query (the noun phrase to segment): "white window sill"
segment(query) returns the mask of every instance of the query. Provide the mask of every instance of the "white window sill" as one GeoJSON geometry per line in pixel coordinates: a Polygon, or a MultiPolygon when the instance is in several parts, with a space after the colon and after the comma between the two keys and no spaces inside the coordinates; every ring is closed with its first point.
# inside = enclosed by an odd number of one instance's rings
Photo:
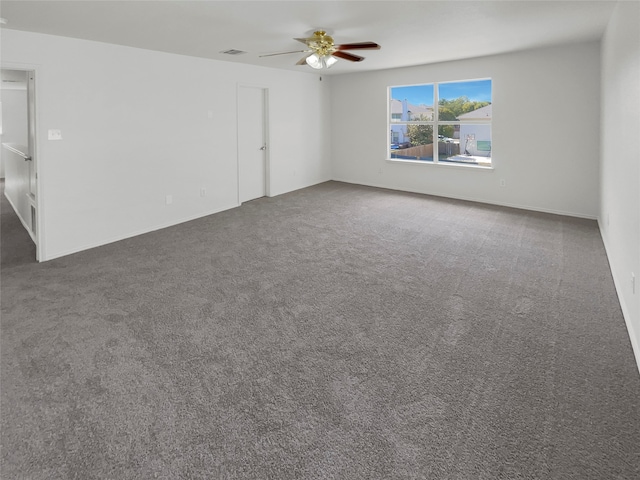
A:
{"type": "Polygon", "coordinates": [[[386,161],[390,163],[399,164],[429,165],[433,167],[452,168],[458,168],[479,170],[490,171],[494,170],[494,165],[486,166],[488,165],[468,164],[463,163],[443,162],[423,161],[419,160],[399,159],[395,159],[387,158],[386,161]]]}

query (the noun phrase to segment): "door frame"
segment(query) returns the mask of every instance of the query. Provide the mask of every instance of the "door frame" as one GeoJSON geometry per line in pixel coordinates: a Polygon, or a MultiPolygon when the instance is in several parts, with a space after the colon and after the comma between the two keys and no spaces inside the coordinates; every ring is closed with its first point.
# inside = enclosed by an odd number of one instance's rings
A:
{"type": "Polygon", "coordinates": [[[265,172],[265,197],[271,197],[270,151],[270,139],[269,116],[269,87],[262,85],[238,82],[236,86],[236,133],[237,181],[237,204],[241,206],[240,193],[240,158],[238,145],[240,141],[240,127],[239,108],[240,92],[241,88],[252,88],[262,90],[263,96],[263,136],[266,147],[264,154],[265,158],[264,166],[265,172]]]}
{"type": "MultiPolygon", "coordinates": [[[[35,171],[36,178],[35,193],[36,216],[35,233],[36,261],[41,262],[47,260],[44,254],[45,250],[45,241],[46,237],[44,229],[45,221],[45,200],[44,177],[42,173],[40,152],[42,151],[39,130],[41,111],[38,100],[41,96],[42,89],[41,87],[43,75],[41,65],[10,62],[0,62],[0,69],[16,70],[34,73],[34,99],[28,99],[27,109],[30,109],[29,102],[33,100],[34,106],[34,118],[29,120],[33,122],[34,139],[29,139],[29,147],[32,160],[32,165],[35,171]]],[[[28,127],[28,136],[31,129],[31,124],[28,127]]]]}

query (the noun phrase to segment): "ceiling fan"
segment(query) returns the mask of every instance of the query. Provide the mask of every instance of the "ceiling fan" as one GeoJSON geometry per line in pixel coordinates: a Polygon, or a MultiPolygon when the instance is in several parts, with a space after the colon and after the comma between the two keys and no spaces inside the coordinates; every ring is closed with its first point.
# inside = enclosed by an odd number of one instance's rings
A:
{"type": "Polygon", "coordinates": [[[319,30],[314,32],[313,36],[306,38],[295,38],[295,40],[305,44],[309,48],[306,50],[300,50],[262,55],[259,57],[264,57],[296,53],[308,53],[295,64],[302,65],[306,64],[315,69],[329,68],[337,62],[338,58],[354,62],[360,62],[365,58],[345,51],[348,50],[379,50],[381,46],[373,42],[363,42],[335,45],[333,38],[327,34],[325,30],[319,30]]]}

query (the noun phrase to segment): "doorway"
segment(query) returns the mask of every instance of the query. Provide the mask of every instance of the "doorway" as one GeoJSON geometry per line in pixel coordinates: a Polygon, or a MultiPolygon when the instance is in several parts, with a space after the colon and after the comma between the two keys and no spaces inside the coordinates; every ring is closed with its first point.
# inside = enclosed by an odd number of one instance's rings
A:
{"type": "Polygon", "coordinates": [[[39,208],[36,141],[36,97],[35,70],[28,70],[7,68],[3,65],[1,76],[0,100],[2,104],[2,121],[0,125],[2,138],[1,159],[1,171],[4,178],[4,194],[6,198],[36,246],[36,260],[40,259],[39,239],[41,238],[39,208]]]}
{"type": "Polygon", "coordinates": [[[238,85],[238,94],[237,110],[238,120],[238,181],[239,203],[241,203],[268,195],[268,176],[267,113],[268,89],[261,87],[238,85]]]}

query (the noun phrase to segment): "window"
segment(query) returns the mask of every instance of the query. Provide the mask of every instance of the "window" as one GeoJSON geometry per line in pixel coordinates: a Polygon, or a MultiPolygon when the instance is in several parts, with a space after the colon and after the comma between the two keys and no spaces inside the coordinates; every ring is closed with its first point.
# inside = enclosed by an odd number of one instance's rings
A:
{"type": "Polygon", "coordinates": [[[482,166],[490,166],[492,148],[491,129],[492,107],[492,83],[490,79],[484,79],[417,85],[389,87],[389,154],[391,159],[404,160],[413,160],[436,163],[468,164],[482,166]]]}

